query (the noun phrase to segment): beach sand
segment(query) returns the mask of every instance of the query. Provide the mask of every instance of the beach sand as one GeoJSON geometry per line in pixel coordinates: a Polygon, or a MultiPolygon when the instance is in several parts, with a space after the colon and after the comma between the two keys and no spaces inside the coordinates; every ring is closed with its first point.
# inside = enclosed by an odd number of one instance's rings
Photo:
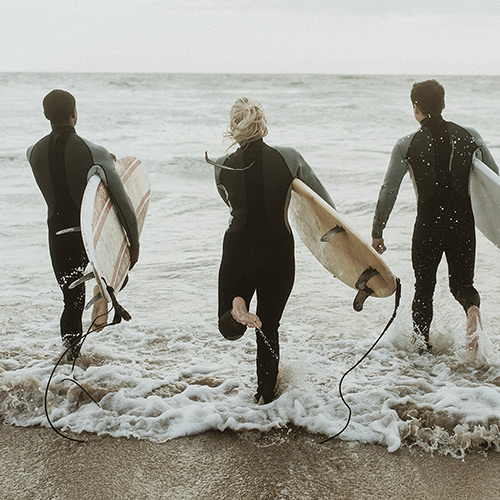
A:
{"type": "Polygon", "coordinates": [[[0,497],[4,500],[88,500],[101,499],[139,500],[156,499],[324,499],[349,500],[382,499],[457,500],[466,499],[497,500],[500,496],[500,454],[490,453],[486,456],[475,454],[468,455],[464,460],[403,449],[391,454],[382,446],[347,443],[337,440],[322,445],[318,444],[320,437],[307,434],[298,429],[285,429],[264,434],[256,432],[210,432],[194,436],[180,438],[159,444],[141,440],[88,435],[86,444],[71,443],[45,428],[21,428],[0,424],[0,497]]]}

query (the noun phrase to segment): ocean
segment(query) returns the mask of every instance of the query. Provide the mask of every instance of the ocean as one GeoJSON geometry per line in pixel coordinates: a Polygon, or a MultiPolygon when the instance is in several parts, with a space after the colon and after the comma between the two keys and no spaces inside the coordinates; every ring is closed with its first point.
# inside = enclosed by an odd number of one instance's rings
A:
{"type": "MultiPolygon", "coordinates": [[[[139,156],[149,172],[153,193],[141,241],[141,257],[119,299],[133,319],[88,336],[72,375],[100,404],[95,404],[75,385],[65,381],[72,368],[66,363],[57,370],[48,395],[48,409],[54,425],[67,434],[82,433],[131,437],[159,442],[211,430],[243,432],[299,427],[310,433],[330,437],[344,426],[348,413],[338,394],[339,379],[375,342],[394,310],[394,298],[368,298],[362,313],[352,310],[354,292],[324,270],[296,236],[296,280],[280,329],[281,355],[279,397],[269,405],[255,405],[255,334],[250,330],[237,342],[226,341],[217,331],[217,274],[228,211],[216,191],[212,168],[203,161],[206,149],[213,159],[227,151],[223,137],[232,103],[240,96],[251,95],[263,102],[269,125],[268,145],[291,146],[299,150],[324,183],[340,211],[368,241],[376,199],[395,140],[416,129],[409,98],[411,84],[425,78],[410,76],[89,74],[0,74],[0,156],[4,178],[0,186],[0,272],[3,283],[0,294],[0,419],[7,425],[48,427],[43,398],[49,376],[61,352],[59,329],[62,297],[52,272],[47,248],[46,207],[24,155],[27,147],[49,132],[49,124],[42,115],[41,100],[52,88],[63,88],[75,94],[79,116],[77,133],[120,156],[139,156]]],[[[500,292],[499,250],[478,232],[475,284],[481,294],[483,326],[478,357],[465,350],[465,314],[448,290],[446,261],[440,264],[431,337],[434,354],[419,355],[412,341],[411,312],[413,277],[410,256],[412,229],[416,209],[413,187],[407,175],[384,235],[388,249],[383,258],[402,283],[402,298],[396,319],[372,353],[344,380],[343,393],[352,410],[352,421],[339,439],[351,442],[379,443],[392,452],[403,446],[460,457],[467,453],[491,449],[500,452],[500,310],[497,305],[500,292]]],[[[439,77],[447,92],[445,118],[477,129],[500,162],[500,129],[499,125],[500,77],[439,77]]],[[[85,325],[89,324],[90,312],[85,312],[85,325]]]]}

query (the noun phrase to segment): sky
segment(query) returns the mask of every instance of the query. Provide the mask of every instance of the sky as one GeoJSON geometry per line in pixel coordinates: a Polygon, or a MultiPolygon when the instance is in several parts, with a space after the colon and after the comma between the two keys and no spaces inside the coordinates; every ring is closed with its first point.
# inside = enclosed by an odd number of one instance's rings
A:
{"type": "Polygon", "coordinates": [[[169,0],[0,0],[0,72],[160,72],[191,73],[315,73],[338,74],[432,74],[500,75],[500,2],[496,0],[169,0]]]}

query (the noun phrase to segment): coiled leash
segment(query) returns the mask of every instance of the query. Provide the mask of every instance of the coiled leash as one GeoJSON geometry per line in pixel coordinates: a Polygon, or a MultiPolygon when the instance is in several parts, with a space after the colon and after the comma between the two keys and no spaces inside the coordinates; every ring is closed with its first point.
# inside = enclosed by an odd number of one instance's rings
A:
{"type": "Polygon", "coordinates": [[[401,286],[400,279],[396,278],[395,307],[392,315],[381,334],[368,350],[351,368],[344,373],[339,382],[339,393],[343,403],[347,408],[349,413],[348,414],[347,422],[341,430],[334,435],[321,441],[320,444],[323,444],[337,437],[347,429],[351,419],[352,411],[345,399],[342,392],[342,384],[346,376],[358,366],[369,354],[375,347],[381,339],[395,319],[400,302],[401,294],[401,286]]]}
{"type": "MultiPolygon", "coordinates": [[[[53,377],[57,369],[61,362],[71,350],[79,353],[88,335],[98,330],[93,328],[97,320],[102,317],[108,315],[114,308],[115,314],[112,322],[99,327],[100,330],[112,325],[120,323],[122,320],[129,321],[131,316],[118,302],[112,287],[107,286],[107,290],[112,300],[110,309],[106,312],[96,317],[91,323],[86,333],[64,351],[56,363],[49,377],[44,396],[44,409],[47,420],[51,428],[60,436],[74,442],[84,443],[88,440],[77,439],[66,435],[57,429],[52,422],[49,415],[48,406],[48,394],[50,385],[53,377]]],[[[96,405],[100,407],[99,403],[95,400],[83,386],[73,378],[64,378],[61,382],[70,381],[79,387],[96,405]]],[[[71,374],[73,373],[76,361],[78,356],[73,359],[71,370],[71,374]]]]}

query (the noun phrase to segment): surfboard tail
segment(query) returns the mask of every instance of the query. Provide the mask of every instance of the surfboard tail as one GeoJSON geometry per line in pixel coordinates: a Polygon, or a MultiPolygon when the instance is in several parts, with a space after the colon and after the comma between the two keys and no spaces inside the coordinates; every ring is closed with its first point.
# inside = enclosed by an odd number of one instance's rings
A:
{"type": "Polygon", "coordinates": [[[355,311],[360,312],[363,308],[364,303],[368,297],[374,293],[374,292],[367,284],[370,279],[380,273],[376,270],[370,266],[365,269],[356,282],[355,286],[358,291],[353,302],[353,307],[355,311]]]}

